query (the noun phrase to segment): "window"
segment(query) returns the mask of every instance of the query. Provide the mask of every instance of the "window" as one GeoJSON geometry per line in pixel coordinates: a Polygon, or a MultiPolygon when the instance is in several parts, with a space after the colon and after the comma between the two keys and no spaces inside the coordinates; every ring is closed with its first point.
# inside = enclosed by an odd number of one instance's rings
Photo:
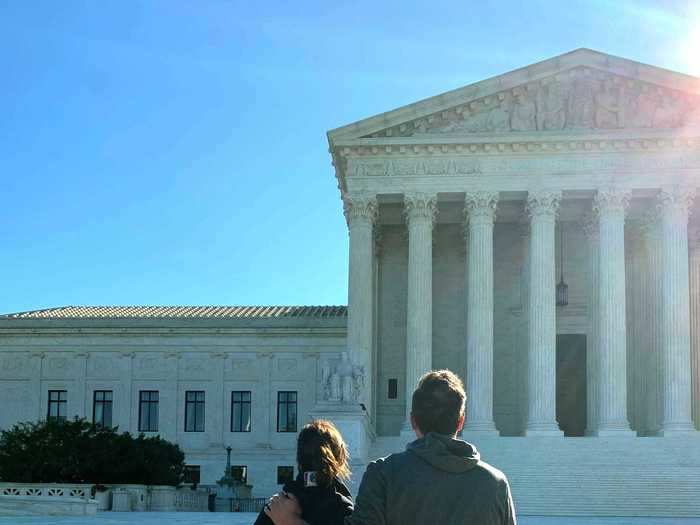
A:
{"type": "Polygon", "coordinates": [[[200,465],[185,465],[184,470],[184,483],[191,484],[200,484],[200,465]]]}
{"type": "Polygon", "coordinates": [[[93,424],[103,427],[112,427],[112,414],[113,392],[111,391],[100,390],[94,391],[93,398],[93,424]]]}
{"type": "Polygon", "coordinates": [[[277,484],[282,485],[293,481],[294,477],[294,470],[293,466],[277,466],[277,484]]]}
{"type": "Polygon", "coordinates": [[[240,466],[231,466],[231,474],[233,478],[243,484],[247,484],[247,466],[238,465],[240,466]]]}
{"type": "Polygon", "coordinates": [[[398,393],[398,383],[396,378],[393,378],[388,380],[388,398],[391,399],[397,399],[398,393]]]}
{"type": "Polygon", "coordinates": [[[277,432],[297,432],[297,392],[293,391],[280,391],[278,394],[277,427],[277,432]]]}
{"type": "Polygon", "coordinates": [[[67,390],[50,390],[48,400],[48,409],[47,418],[48,420],[65,421],[67,412],[67,390]]]}
{"type": "Polygon", "coordinates": [[[185,408],[185,432],[204,432],[205,426],[205,391],[186,391],[185,408]]]}
{"type": "Polygon", "coordinates": [[[140,391],[139,402],[139,420],[138,429],[142,432],[157,432],[159,415],[158,413],[159,395],[159,391],[140,391]]]}
{"type": "Polygon", "coordinates": [[[231,432],[251,432],[251,391],[233,391],[231,397],[231,432]]]}

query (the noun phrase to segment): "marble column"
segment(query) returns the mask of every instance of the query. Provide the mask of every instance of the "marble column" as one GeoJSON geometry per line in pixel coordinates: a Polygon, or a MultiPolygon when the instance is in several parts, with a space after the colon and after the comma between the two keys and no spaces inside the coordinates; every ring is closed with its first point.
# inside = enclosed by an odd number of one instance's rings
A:
{"type": "Polygon", "coordinates": [[[465,199],[465,216],[467,223],[467,342],[467,402],[465,431],[498,435],[493,418],[493,374],[494,317],[493,236],[494,222],[499,193],[489,192],[467,192],[465,199]]]}
{"type": "Polygon", "coordinates": [[[358,405],[363,405],[367,411],[372,409],[371,388],[372,369],[373,317],[373,272],[374,228],[378,209],[375,195],[349,194],[344,197],[344,207],[349,230],[349,267],[347,345],[348,354],[353,364],[363,371],[365,388],[359,394],[358,405]]]}
{"type": "Polygon", "coordinates": [[[690,432],[694,430],[691,413],[691,383],[689,293],[688,244],[687,230],[690,205],[694,196],[694,190],[680,186],[663,188],[659,194],[661,246],[662,290],[661,299],[663,380],[663,415],[659,435],[671,435],[690,432]]]}
{"type": "Polygon", "coordinates": [[[405,199],[405,209],[408,231],[408,272],[407,295],[407,338],[406,361],[406,419],[403,430],[410,430],[411,398],[420,377],[431,369],[432,363],[432,233],[436,212],[436,196],[428,194],[406,194],[405,199]]]}
{"type": "Polygon", "coordinates": [[[597,413],[598,421],[596,434],[600,436],[634,435],[630,428],[627,413],[626,301],[624,228],[625,214],[629,199],[629,192],[618,190],[599,190],[594,200],[594,207],[598,215],[599,229],[599,240],[598,351],[598,384],[597,393],[598,409],[597,413]]]}
{"type": "Polygon", "coordinates": [[[689,271],[690,293],[690,323],[691,345],[691,374],[692,408],[693,420],[696,428],[700,428],[700,227],[693,227],[689,233],[689,271]]]}
{"type": "Polygon", "coordinates": [[[556,317],[555,302],[556,298],[555,253],[555,224],[557,212],[561,198],[561,192],[553,191],[537,191],[528,193],[527,208],[530,219],[530,249],[528,309],[529,315],[528,344],[528,417],[525,432],[525,436],[563,436],[556,420],[556,317]]]}
{"type": "Polygon", "coordinates": [[[599,236],[598,219],[596,215],[591,213],[584,220],[583,226],[588,242],[588,267],[587,271],[588,285],[588,318],[586,355],[587,407],[587,416],[586,435],[592,436],[596,435],[598,420],[597,382],[598,376],[598,353],[599,289],[599,236]]]}

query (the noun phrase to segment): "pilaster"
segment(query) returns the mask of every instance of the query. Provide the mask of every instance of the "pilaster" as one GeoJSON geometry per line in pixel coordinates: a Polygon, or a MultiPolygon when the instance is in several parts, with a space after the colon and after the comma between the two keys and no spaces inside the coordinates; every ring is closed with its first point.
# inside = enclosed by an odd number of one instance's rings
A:
{"type": "Polygon", "coordinates": [[[662,413],[663,397],[662,393],[663,373],[663,363],[661,356],[662,335],[661,330],[661,281],[660,232],[658,210],[653,209],[645,214],[642,224],[642,236],[645,253],[645,279],[646,284],[644,306],[645,340],[643,349],[645,357],[645,369],[647,381],[645,398],[646,414],[644,434],[649,436],[658,434],[662,413]]]}

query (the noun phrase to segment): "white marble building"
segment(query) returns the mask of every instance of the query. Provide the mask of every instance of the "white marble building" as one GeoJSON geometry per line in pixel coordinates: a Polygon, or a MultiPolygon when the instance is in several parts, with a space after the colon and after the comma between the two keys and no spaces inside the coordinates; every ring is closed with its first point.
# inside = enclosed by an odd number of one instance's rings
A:
{"type": "Polygon", "coordinates": [[[0,428],[19,420],[46,417],[60,405],[68,416],[92,416],[96,403],[103,411],[103,392],[112,392],[112,423],[134,432],[147,427],[153,417],[145,412],[150,392],[158,392],[157,432],[180,443],[206,484],[221,476],[225,446],[233,447],[233,464],[245,466],[254,495],[264,496],[277,488],[277,467],[293,466],[295,430],[312,416],[328,417],[337,422],[350,442],[357,479],[368,459],[401,448],[408,438],[406,400],[420,375],[430,368],[450,368],[464,378],[468,393],[466,436],[484,449],[486,458],[509,473],[516,499],[523,513],[692,515],[700,513],[700,249],[696,193],[700,180],[700,79],[582,49],[328,132],[330,147],[348,224],[350,249],[348,308],[71,307],[8,315],[0,319],[0,428]],[[566,301],[556,293],[560,280],[567,285],[566,301]]]}

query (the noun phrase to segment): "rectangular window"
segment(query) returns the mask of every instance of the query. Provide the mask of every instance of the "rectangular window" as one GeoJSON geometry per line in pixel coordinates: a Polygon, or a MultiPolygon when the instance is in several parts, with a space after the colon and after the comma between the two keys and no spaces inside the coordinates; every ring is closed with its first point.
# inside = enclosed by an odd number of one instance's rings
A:
{"type": "Polygon", "coordinates": [[[397,399],[398,391],[398,382],[396,378],[393,378],[388,380],[388,398],[391,399],[397,399]]]}
{"type": "Polygon", "coordinates": [[[204,432],[205,426],[205,391],[186,391],[185,408],[185,432],[204,432]]]}
{"type": "Polygon", "coordinates": [[[297,391],[278,391],[277,416],[277,432],[297,432],[297,391]]]}
{"type": "Polygon", "coordinates": [[[158,432],[159,408],[159,391],[140,391],[139,400],[139,421],[138,428],[140,432],[158,432]]]}
{"type": "Polygon", "coordinates": [[[247,482],[247,466],[240,465],[231,467],[232,477],[236,480],[244,484],[248,483],[247,482]]]}
{"type": "Polygon", "coordinates": [[[277,466],[277,484],[283,485],[287,483],[292,482],[294,478],[294,470],[293,466],[277,466]]]}
{"type": "Polygon", "coordinates": [[[251,432],[251,391],[233,391],[231,397],[231,432],[251,432]]]}
{"type": "Polygon", "coordinates": [[[112,427],[112,413],[113,391],[100,390],[94,391],[93,398],[93,423],[98,426],[110,428],[112,427]]]}
{"type": "Polygon", "coordinates": [[[48,420],[65,421],[67,414],[67,390],[50,390],[48,393],[48,409],[47,418],[48,420]]]}
{"type": "Polygon", "coordinates": [[[184,483],[191,484],[200,484],[200,465],[186,465],[184,468],[184,483]]]}

